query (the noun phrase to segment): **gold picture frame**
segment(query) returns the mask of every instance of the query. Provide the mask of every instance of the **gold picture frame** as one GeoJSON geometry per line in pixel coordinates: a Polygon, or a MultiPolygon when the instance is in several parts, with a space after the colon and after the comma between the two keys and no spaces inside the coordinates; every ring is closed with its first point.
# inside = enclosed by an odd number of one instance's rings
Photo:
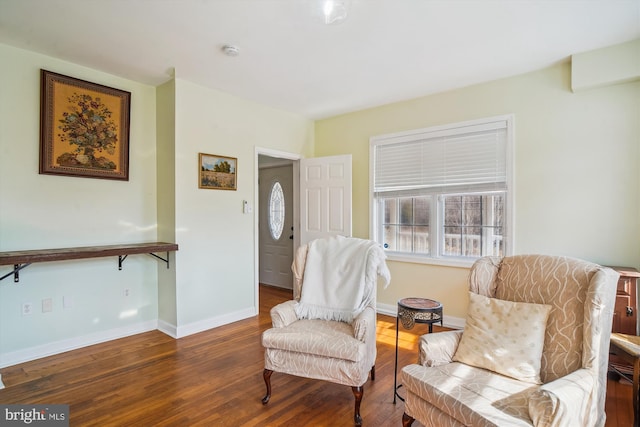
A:
{"type": "Polygon", "coordinates": [[[41,69],[41,115],[40,162],[39,173],[101,179],[129,180],[129,149],[130,107],[131,93],[125,91],[78,79],[41,69]]]}
{"type": "Polygon", "coordinates": [[[238,163],[237,158],[203,153],[199,153],[199,188],[204,189],[237,190],[237,167],[238,163]]]}

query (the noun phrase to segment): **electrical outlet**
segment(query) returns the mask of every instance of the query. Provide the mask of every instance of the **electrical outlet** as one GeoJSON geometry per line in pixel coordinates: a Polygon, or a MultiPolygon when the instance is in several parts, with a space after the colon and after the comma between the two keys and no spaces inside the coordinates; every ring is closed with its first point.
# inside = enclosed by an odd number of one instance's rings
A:
{"type": "Polygon", "coordinates": [[[34,314],[33,313],[33,304],[30,302],[26,302],[22,304],[22,316],[34,314]]]}
{"type": "Polygon", "coordinates": [[[42,313],[46,313],[54,311],[53,310],[53,299],[51,298],[46,298],[42,300],[42,313]]]}
{"type": "Polygon", "coordinates": [[[123,292],[123,296],[125,297],[129,297],[130,295],[130,290],[129,288],[125,288],[123,292]]]}
{"type": "Polygon", "coordinates": [[[71,309],[73,306],[73,298],[69,296],[63,296],[63,308],[66,309],[71,309]]]}

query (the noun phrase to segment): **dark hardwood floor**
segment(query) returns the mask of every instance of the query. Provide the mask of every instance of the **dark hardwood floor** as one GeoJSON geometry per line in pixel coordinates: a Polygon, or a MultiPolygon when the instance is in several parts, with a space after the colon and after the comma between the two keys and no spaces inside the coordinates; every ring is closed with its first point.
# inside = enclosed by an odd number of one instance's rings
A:
{"type": "MultiPolygon", "coordinates": [[[[176,340],[158,331],[154,331],[96,345],[6,368],[0,371],[6,388],[0,391],[0,403],[70,404],[70,426],[352,426],[354,398],[350,387],[274,373],[272,377],[272,398],[266,406],[260,402],[266,390],[262,379],[263,353],[260,341],[261,332],[270,326],[269,310],[273,305],[290,298],[290,293],[277,288],[261,287],[259,316],[176,340]]],[[[395,318],[378,314],[378,356],[376,366],[376,380],[365,383],[361,412],[365,426],[400,426],[404,403],[393,404],[393,393],[395,345],[395,318]]],[[[609,379],[607,402],[607,427],[626,427],[632,425],[631,386],[609,379]]],[[[412,331],[400,331],[399,367],[417,360],[416,338],[427,331],[427,326],[418,324],[412,331]]]]}

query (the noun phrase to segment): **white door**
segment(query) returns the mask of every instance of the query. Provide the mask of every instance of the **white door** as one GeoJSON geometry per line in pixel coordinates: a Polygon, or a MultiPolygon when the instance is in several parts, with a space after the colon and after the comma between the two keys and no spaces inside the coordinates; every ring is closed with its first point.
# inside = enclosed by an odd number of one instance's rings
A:
{"type": "Polygon", "coordinates": [[[270,167],[259,169],[259,282],[270,285],[290,289],[294,288],[291,267],[293,256],[293,168],[291,164],[287,166],[270,167]]]}
{"type": "Polygon", "coordinates": [[[314,239],[335,235],[341,235],[349,237],[352,235],[352,155],[347,155],[304,159],[300,159],[300,245],[305,244],[314,239]]]}

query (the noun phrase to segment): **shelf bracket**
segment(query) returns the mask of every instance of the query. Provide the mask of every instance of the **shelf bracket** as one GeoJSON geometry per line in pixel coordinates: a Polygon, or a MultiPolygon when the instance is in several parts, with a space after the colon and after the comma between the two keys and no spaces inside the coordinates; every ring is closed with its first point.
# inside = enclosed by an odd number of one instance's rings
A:
{"type": "MultiPolygon", "coordinates": [[[[166,263],[168,270],[170,267],[170,259],[169,255],[170,253],[168,250],[166,253],[166,259],[154,253],[148,253],[148,256],[149,255],[160,260],[161,260],[166,263]]],[[[125,260],[128,256],[129,255],[119,255],[118,258],[118,269],[122,271],[122,265],[125,260]]]]}
{"type": "Polygon", "coordinates": [[[166,253],[166,259],[158,255],[153,253],[152,253],[147,254],[156,258],[165,262],[168,270],[170,267],[170,253],[168,250],[166,253]]]}
{"type": "Polygon", "coordinates": [[[129,255],[123,255],[125,256],[119,255],[118,258],[118,269],[121,270],[122,270],[122,264],[124,261],[128,256],[129,255]]]}
{"type": "Polygon", "coordinates": [[[31,265],[31,263],[27,263],[23,264],[14,264],[14,270],[0,277],[0,281],[12,275],[14,276],[14,282],[17,283],[19,282],[19,271],[31,265]]]}

